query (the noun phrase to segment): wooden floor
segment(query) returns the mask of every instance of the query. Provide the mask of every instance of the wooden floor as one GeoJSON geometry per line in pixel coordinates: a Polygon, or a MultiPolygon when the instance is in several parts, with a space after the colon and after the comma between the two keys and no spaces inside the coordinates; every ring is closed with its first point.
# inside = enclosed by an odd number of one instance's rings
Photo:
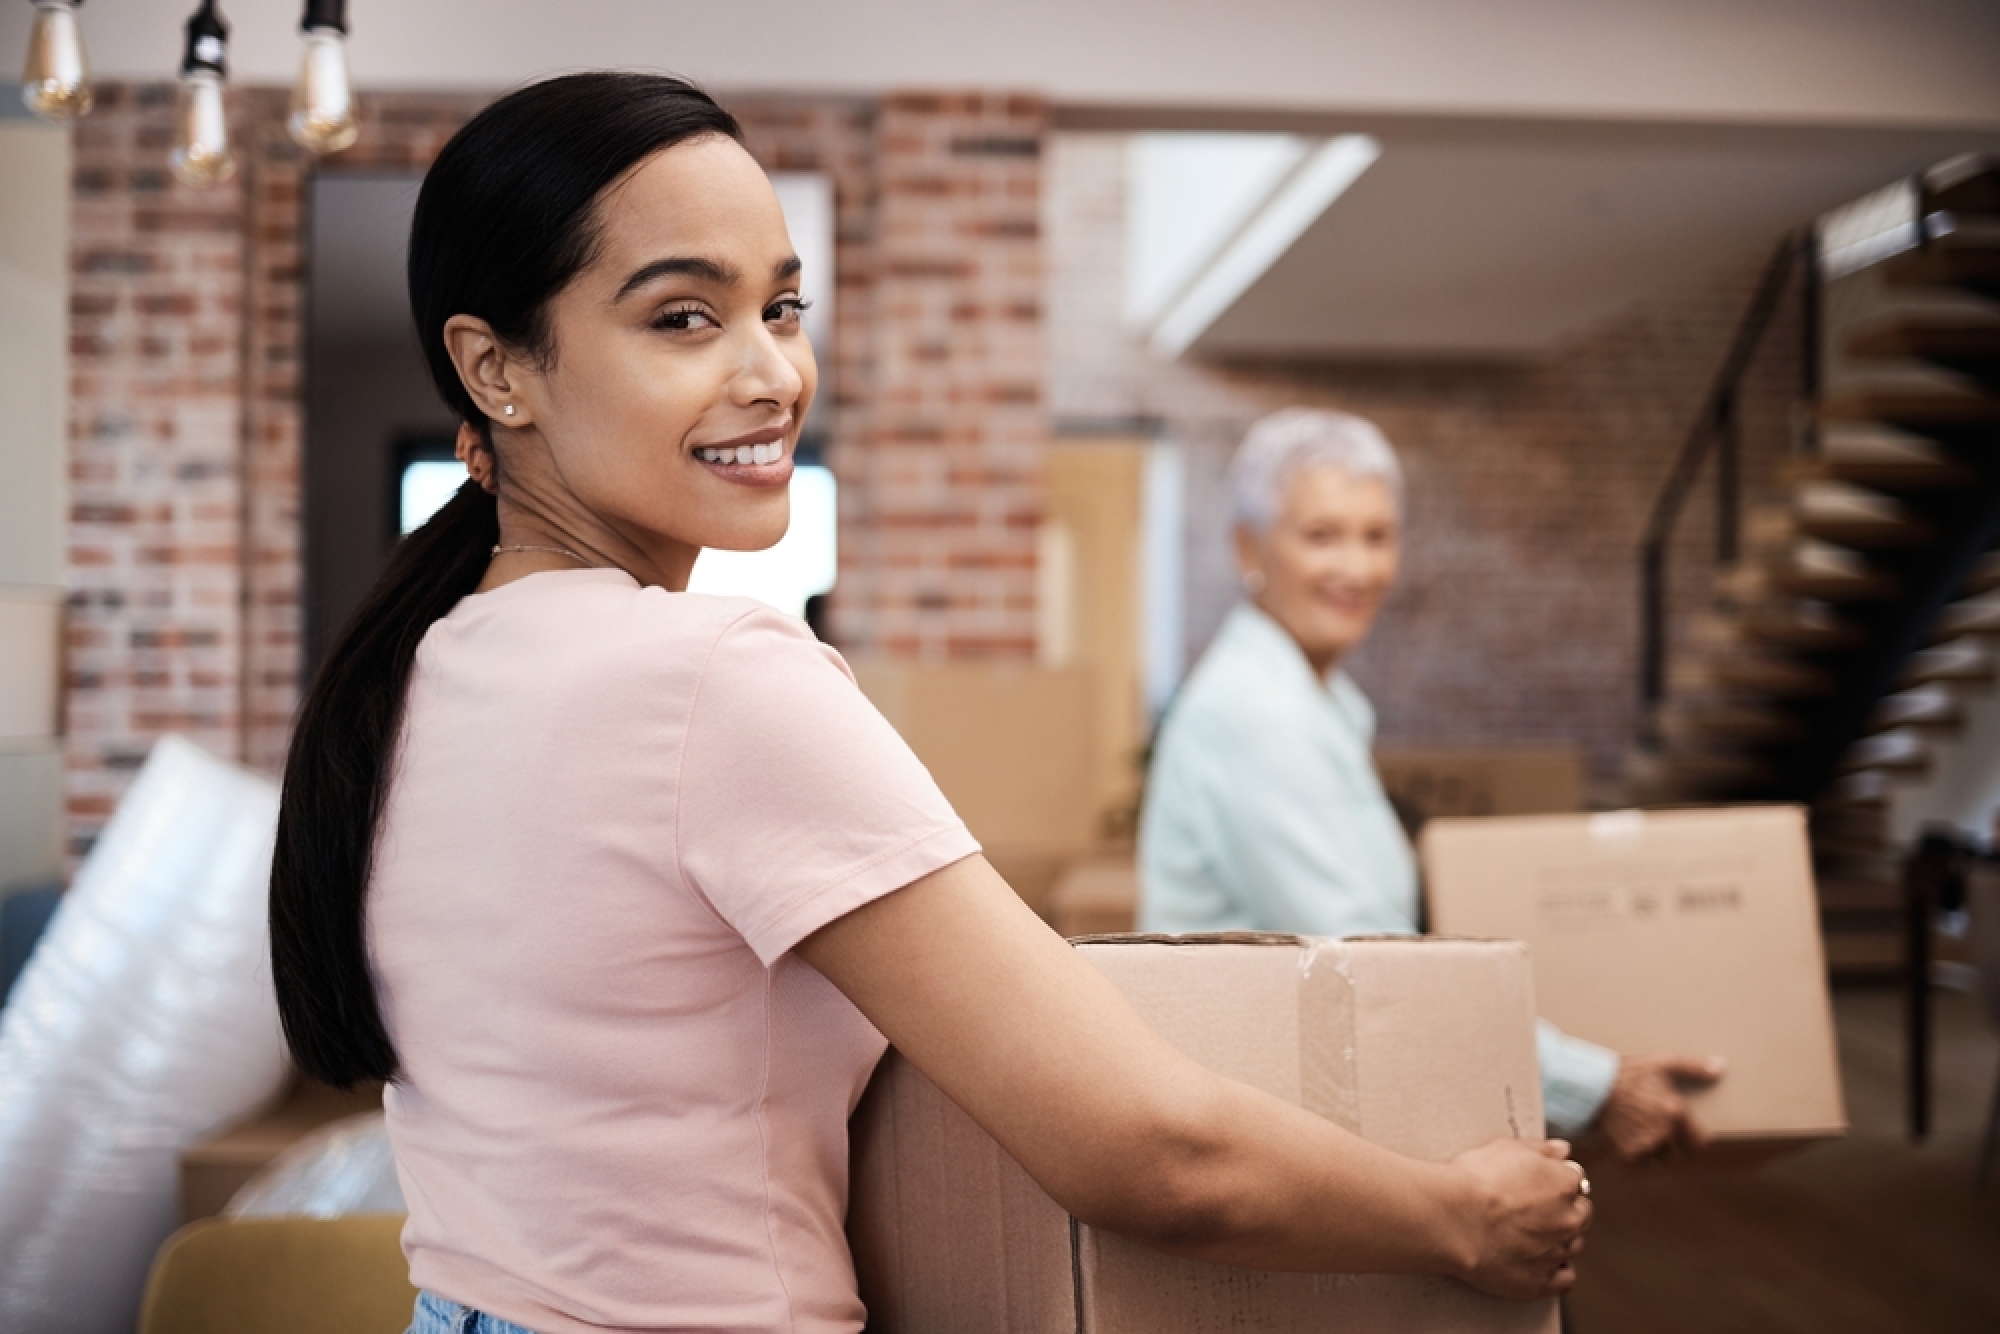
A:
{"type": "Polygon", "coordinates": [[[2000,1181],[1981,1194],[1972,1185],[1975,1152],[2000,1063],[2000,1041],[1971,994],[1939,990],[1934,1134],[1917,1147],[1903,1137],[1899,992],[1887,988],[1838,991],[1835,1002],[1851,1135],[1753,1170],[1591,1167],[1599,1213],[1568,1309],[1573,1334],[1918,1334],[2000,1331],[2000,1181]]]}

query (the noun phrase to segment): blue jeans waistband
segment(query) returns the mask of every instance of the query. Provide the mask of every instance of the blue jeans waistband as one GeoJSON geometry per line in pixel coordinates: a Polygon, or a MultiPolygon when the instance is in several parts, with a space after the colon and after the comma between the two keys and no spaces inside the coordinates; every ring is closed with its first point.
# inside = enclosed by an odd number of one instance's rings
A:
{"type": "Polygon", "coordinates": [[[418,1296],[408,1334],[534,1334],[534,1332],[424,1290],[418,1296]]]}

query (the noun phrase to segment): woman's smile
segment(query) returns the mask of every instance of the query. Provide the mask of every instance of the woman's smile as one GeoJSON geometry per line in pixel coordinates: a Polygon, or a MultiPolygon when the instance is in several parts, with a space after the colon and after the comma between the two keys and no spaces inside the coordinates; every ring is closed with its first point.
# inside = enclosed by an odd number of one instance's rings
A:
{"type": "Polygon", "coordinates": [[[793,469],[793,460],[787,449],[790,426],[789,419],[772,427],[714,444],[694,446],[693,456],[714,474],[733,484],[756,487],[780,487],[788,485],[793,469]]]}

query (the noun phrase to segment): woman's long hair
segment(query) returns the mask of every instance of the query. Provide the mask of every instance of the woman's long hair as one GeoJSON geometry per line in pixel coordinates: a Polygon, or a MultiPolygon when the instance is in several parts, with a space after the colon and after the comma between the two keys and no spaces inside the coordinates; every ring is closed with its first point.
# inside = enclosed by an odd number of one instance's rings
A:
{"type": "MultiPolygon", "coordinates": [[[[297,1065],[309,1075],[339,1087],[396,1077],[399,1063],[378,1007],[365,944],[365,894],[416,650],[430,626],[478,586],[499,535],[495,498],[469,481],[433,518],[398,544],[381,578],[336,641],[305,696],[286,762],[271,883],[270,918],[273,970],[284,1031],[297,1065]]],[[[717,134],[741,140],[736,122],[705,93],[684,81],[661,76],[603,72],[557,78],[521,89],[485,108],[450,140],[425,178],[414,215],[408,261],[410,299],[421,347],[444,402],[490,442],[492,428],[459,378],[444,341],[445,321],[459,313],[484,319],[502,342],[546,363],[554,355],[546,306],[591,260],[599,238],[594,204],[605,189],[653,153],[684,141],[717,134]]]]}

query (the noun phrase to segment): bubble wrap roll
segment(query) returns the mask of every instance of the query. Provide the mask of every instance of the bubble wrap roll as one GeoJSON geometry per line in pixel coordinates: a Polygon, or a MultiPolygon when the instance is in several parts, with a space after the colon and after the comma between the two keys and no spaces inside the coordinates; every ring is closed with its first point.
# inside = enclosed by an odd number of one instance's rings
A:
{"type": "Polygon", "coordinates": [[[158,742],[79,872],[0,1017],[0,1328],[12,1334],[131,1334],[151,1258],[177,1222],[178,1154],[182,1148],[253,1111],[276,1093],[288,1073],[269,964],[266,903],[277,807],[275,786],[174,736],[158,742]]]}
{"type": "Polygon", "coordinates": [[[406,1213],[406,1209],[382,1112],[368,1112],[341,1119],[313,1131],[278,1156],[234,1195],[224,1212],[228,1218],[296,1216],[330,1218],[359,1213],[406,1213]]]}

